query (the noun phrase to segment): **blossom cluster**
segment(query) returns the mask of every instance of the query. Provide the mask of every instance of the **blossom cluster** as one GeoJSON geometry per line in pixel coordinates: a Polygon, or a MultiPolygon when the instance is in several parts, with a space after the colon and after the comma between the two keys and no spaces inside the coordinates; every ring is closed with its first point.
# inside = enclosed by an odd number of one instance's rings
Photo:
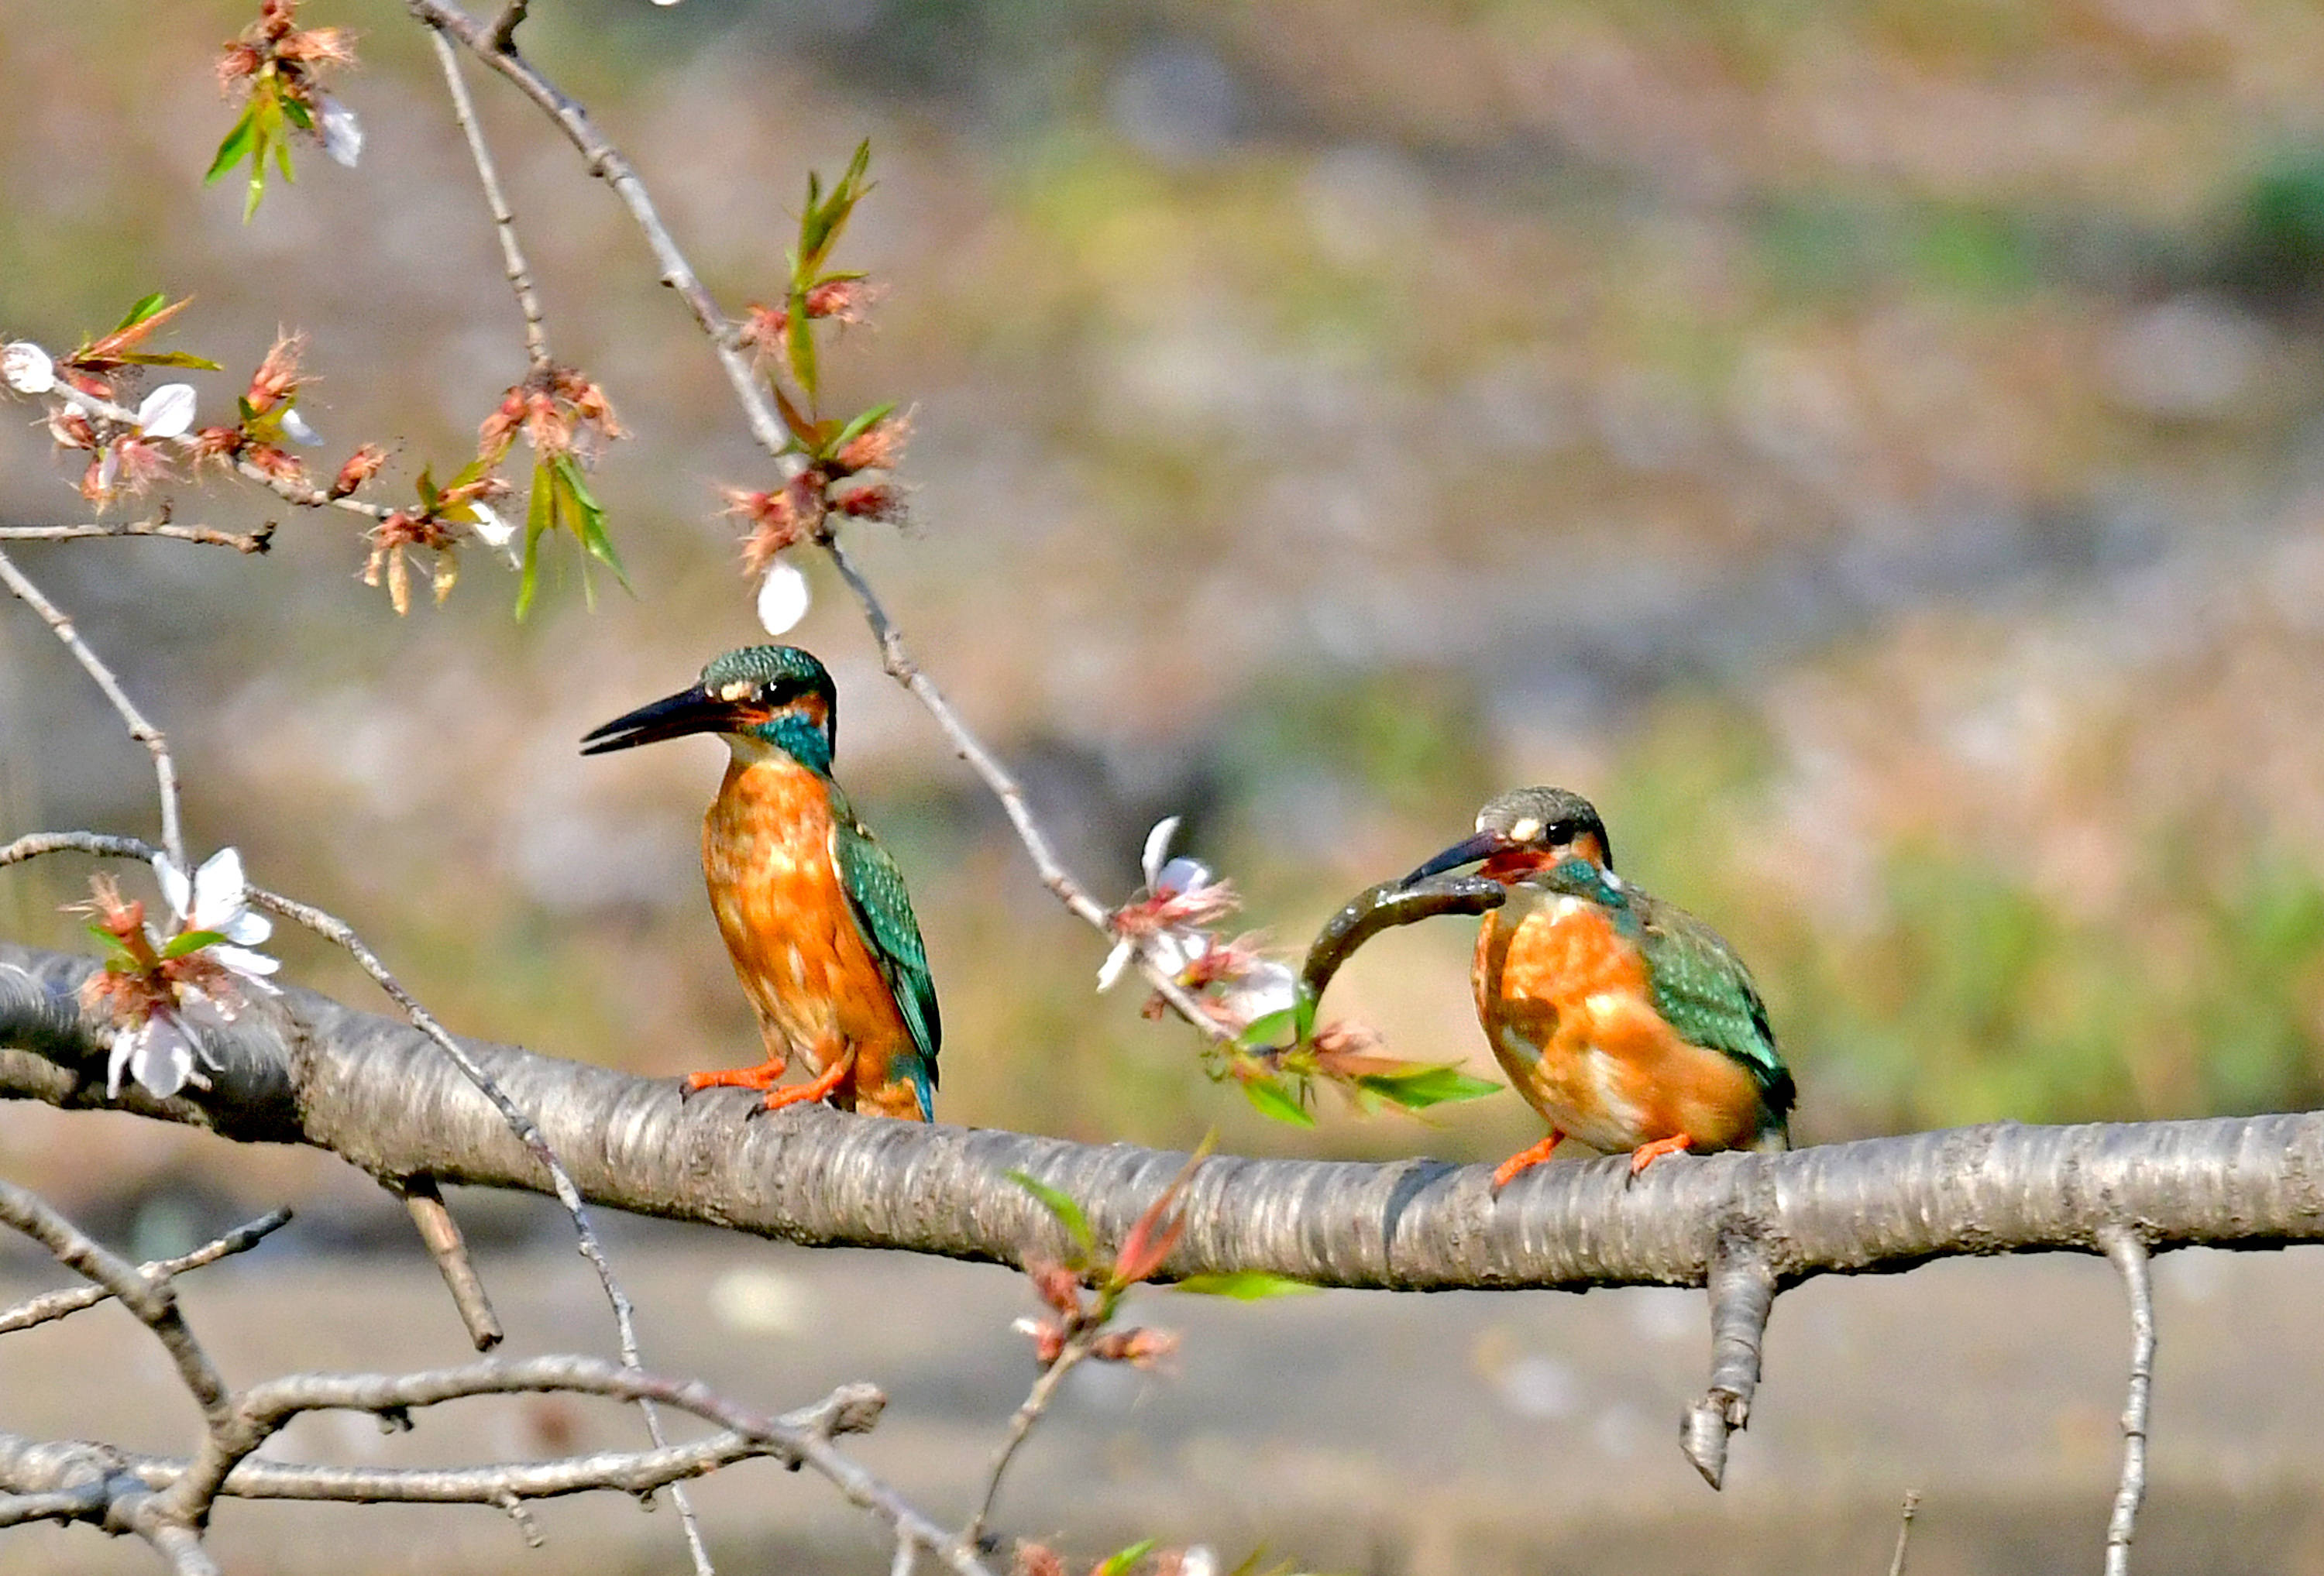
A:
{"type": "MultiPolygon", "coordinates": [[[[1240,907],[1231,884],[1215,877],[1209,866],[1191,857],[1168,855],[1181,819],[1171,816],[1156,824],[1147,837],[1140,862],[1146,883],[1139,896],[1113,911],[1109,921],[1117,940],[1098,972],[1098,990],[1111,990],[1140,953],[1156,970],[1189,992],[1228,1036],[1239,1036],[1259,1021],[1296,1006],[1297,980],[1286,964],[1264,955],[1250,935],[1225,940],[1207,927],[1240,907]]],[[[1158,1013],[1162,1007],[1157,998],[1148,1010],[1158,1013]]]]}
{"type": "Polygon", "coordinates": [[[165,935],[146,925],[143,902],[124,899],[109,877],[94,877],[92,899],[79,908],[92,917],[91,930],[109,950],[106,967],[83,986],[84,1005],[109,1018],[112,1031],[106,1096],[118,1099],[124,1074],[161,1099],[174,1095],[189,1084],[208,1087],[198,1065],[219,1066],[201,1034],[235,1021],[255,993],[269,996],[279,993],[269,977],[280,967],[278,960],[254,949],[272,934],[272,921],[251,909],[240,855],[227,847],[189,875],[166,854],[155,854],[152,866],[175,922],[165,935]]]}

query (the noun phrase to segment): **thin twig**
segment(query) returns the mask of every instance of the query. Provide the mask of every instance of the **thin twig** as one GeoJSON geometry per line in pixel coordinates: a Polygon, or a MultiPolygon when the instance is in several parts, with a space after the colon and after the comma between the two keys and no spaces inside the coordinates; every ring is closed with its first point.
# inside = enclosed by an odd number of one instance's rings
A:
{"type": "Polygon", "coordinates": [[[1906,1490],[1902,1503],[1901,1518],[1888,1576],[1905,1576],[1906,1561],[1912,1528],[1922,1497],[1917,1489],[1906,1490]]]}
{"type": "MultiPolygon", "coordinates": [[[[682,298],[707,338],[756,440],[771,456],[780,456],[791,440],[727,318],[673,238],[633,166],[596,127],[582,106],[484,26],[446,0],[406,0],[410,12],[433,30],[458,40],[548,113],[581,153],[590,172],[604,180],[627,208],[654,256],[661,281],[682,298]]],[[[891,619],[835,539],[822,542],[862,604],[880,645],[885,668],[929,710],[957,751],[1001,802],[1045,884],[1078,917],[1113,940],[1110,915],[1059,862],[1025,803],[1021,789],[910,657],[891,619]]],[[[1137,954],[1140,969],[1167,1001],[1197,1028],[1216,1039],[1227,1033],[1166,971],[1156,966],[1142,942],[1137,954]]]]}
{"type": "Polygon", "coordinates": [[[980,1506],[960,1535],[963,1544],[980,1549],[1004,1475],[1019,1448],[1045,1413],[1065,1376],[1088,1356],[1102,1327],[1093,1322],[1072,1332],[1054,1360],[1036,1379],[1027,1396],[1012,1416],[1008,1432],[991,1465],[980,1506]]]}
{"type": "Polygon", "coordinates": [[[181,1378],[214,1427],[221,1424],[231,1413],[232,1398],[217,1369],[181,1317],[168,1276],[152,1276],[96,1242],[32,1192],[0,1179],[0,1221],[36,1240],[63,1264],[97,1283],[149,1327],[172,1359],[181,1378]]]}
{"type": "MultiPolygon", "coordinates": [[[[786,1445],[725,1428],[698,1440],[654,1451],[596,1452],[552,1460],[439,1468],[352,1467],[246,1457],[230,1470],[217,1490],[217,1498],[346,1503],[471,1504],[499,1506],[593,1491],[643,1493],[745,1460],[773,1457],[789,1467],[802,1464],[786,1445]]],[[[108,1445],[40,1442],[0,1433],[0,1483],[31,1477],[50,1485],[40,1491],[0,1497],[0,1527],[34,1519],[88,1520],[103,1516],[109,1498],[108,1485],[126,1474],[154,1491],[171,1488],[191,1469],[188,1460],[120,1451],[108,1445]]],[[[824,1438],[869,1432],[878,1422],[886,1398],[872,1386],[844,1385],[816,1404],[783,1414],[778,1420],[787,1429],[824,1438]]]]}
{"type": "MultiPolygon", "coordinates": [[[[141,1265],[136,1272],[149,1280],[164,1279],[250,1249],[290,1221],[293,1213],[287,1206],[233,1230],[183,1256],[141,1265]]],[[[42,1295],[0,1313],[0,1335],[58,1320],[111,1299],[115,1294],[100,1283],[42,1295]]]]}
{"type": "Polygon", "coordinates": [[[2156,1341],[2156,1332],[2149,1253],[2143,1240],[2131,1229],[2112,1226],[2099,1232],[2099,1241],[2122,1278],[2129,1305],[2132,1331],[2132,1354],[2125,1408],[2120,1420],[2125,1440],[2122,1471],[2106,1537],[2105,1576],[2126,1576],[2136,1515],[2144,1491],[2149,1408],[2156,1341]]]}
{"type": "Polygon", "coordinates": [[[513,49],[513,35],[525,18],[529,10],[529,0],[507,0],[485,34],[485,46],[494,52],[512,52],[513,49]]]}
{"type": "MultiPolygon", "coordinates": [[[[457,122],[465,134],[498,235],[508,279],[523,318],[527,357],[534,373],[544,372],[550,364],[541,306],[525,258],[515,234],[514,217],[501,183],[461,73],[456,52],[441,30],[431,28],[429,32],[443,73],[457,122]]],[[[507,51],[515,26],[523,16],[524,5],[518,4],[506,7],[488,36],[496,51],[507,51]]]]}
{"type": "Polygon", "coordinates": [[[75,625],[4,553],[0,551],[0,581],[42,619],[112,704],[134,740],[144,747],[153,760],[161,807],[162,843],[180,871],[190,870],[184,849],[176,770],[165,736],[143,715],[128,697],[115,675],[79,636],[75,625]]]}
{"type": "Polygon", "coordinates": [[[134,521],[96,521],[81,524],[46,526],[0,526],[0,541],[59,541],[128,537],[158,537],[199,544],[231,548],[246,555],[268,552],[276,527],[272,521],[249,533],[235,533],[199,525],[177,525],[171,521],[171,506],[164,502],[152,519],[134,521]]]}
{"type": "Polygon", "coordinates": [[[475,1267],[457,1223],[447,1206],[434,1177],[420,1175],[402,1179],[391,1188],[402,1200],[427,1249],[437,1265],[474,1346],[480,1351],[488,1351],[500,1343],[505,1335],[475,1267]]]}

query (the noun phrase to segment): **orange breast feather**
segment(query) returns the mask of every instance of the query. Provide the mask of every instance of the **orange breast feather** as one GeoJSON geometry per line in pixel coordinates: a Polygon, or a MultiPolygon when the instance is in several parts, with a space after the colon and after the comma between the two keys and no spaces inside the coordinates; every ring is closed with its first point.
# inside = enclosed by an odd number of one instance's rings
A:
{"type": "MultiPolygon", "coordinates": [[[[784,756],[733,764],[704,824],[704,868],[714,912],[740,979],[755,1010],[769,1056],[800,1057],[819,1073],[851,1047],[858,1054],[854,1082],[865,1107],[917,1116],[917,1101],[908,1081],[891,1087],[888,1071],[892,1055],[910,1045],[908,1030],[858,927],[831,859],[832,818],[822,780],[784,756]]],[[[842,1091],[839,1103],[849,1108],[858,1102],[842,1091]]]]}
{"type": "Polygon", "coordinates": [[[1573,898],[1546,898],[1517,914],[1499,910],[1480,928],[1473,976],[1480,1017],[1497,1058],[1517,1089],[1554,1128],[1604,1151],[1619,1151],[1684,1133],[1701,1148],[1726,1147],[1746,1140],[1757,1128],[1759,1098],[1747,1071],[1723,1054],[1681,1039],[1653,1006],[1647,966],[1638,947],[1620,935],[1603,908],[1573,898]]]}

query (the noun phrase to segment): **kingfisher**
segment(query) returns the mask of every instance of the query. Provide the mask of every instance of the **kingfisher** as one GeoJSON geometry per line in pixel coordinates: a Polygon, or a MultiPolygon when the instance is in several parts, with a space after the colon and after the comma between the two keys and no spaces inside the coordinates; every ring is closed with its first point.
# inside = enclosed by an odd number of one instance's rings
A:
{"type": "Polygon", "coordinates": [[[1506,1160],[1493,1174],[1495,1193],[1571,1136],[1605,1152],[1630,1152],[1632,1176],[1665,1154],[1738,1148],[1784,1150],[1795,1088],[1748,968],[1726,941],[1700,919],[1628,884],[1615,872],[1609,838],[1598,811],[1582,797],[1560,788],[1517,788],[1489,800],[1477,816],[1475,835],[1432,858],[1405,878],[1405,886],[1481,860],[1480,872],[1509,888],[1509,900],[1483,917],[1471,976],[1480,1025],[1509,1082],[1550,1125],[1547,1138],[1506,1160]]]}
{"type": "Polygon", "coordinates": [[[762,1092],[766,1110],[827,1099],[841,1109],[932,1121],[940,1035],[938,1006],[919,929],[900,871],[833,779],[837,695],[829,673],[814,655],[796,647],[765,644],[730,651],[710,661],[693,687],[632,711],[585,736],[583,754],[597,754],[687,735],[716,733],[730,748],[729,768],[704,821],[703,865],[714,914],[760,1027],[766,1055],[761,1065],[690,1074],[686,1092],[733,1086],[762,1092]],[[778,1088],[793,1056],[805,1060],[811,1081],[778,1088]]]}

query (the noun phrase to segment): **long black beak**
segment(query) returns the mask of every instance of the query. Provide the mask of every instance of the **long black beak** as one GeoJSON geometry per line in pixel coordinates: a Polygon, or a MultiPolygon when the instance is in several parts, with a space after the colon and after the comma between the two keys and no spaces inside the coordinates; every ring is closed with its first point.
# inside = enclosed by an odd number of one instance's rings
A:
{"type": "Polygon", "coordinates": [[[594,755],[697,733],[734,730],[740,719],[736,705],[712,695],[697,685],[687,690],[644,705],[595,729],[584,737],[582,754],[594,755]]]}
{"type": "Polygon", "coordinates": [[[1507,835],[1496,831],[1483,831],[1459,843],[1446,849],[1417,867],[1405,877],[1399,885],[1408,887],[1425,879],[1481,861],[1517,845],[1507,835]]]}

